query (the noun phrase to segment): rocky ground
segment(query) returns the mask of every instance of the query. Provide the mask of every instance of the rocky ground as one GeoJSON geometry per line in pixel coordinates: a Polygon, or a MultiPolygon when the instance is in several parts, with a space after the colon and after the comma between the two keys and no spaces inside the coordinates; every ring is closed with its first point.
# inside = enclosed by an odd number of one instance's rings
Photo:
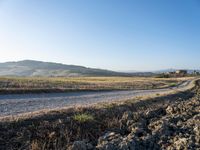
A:
{"type": "Polygon", "coordinates": [[[28,119],[11,122],[0,122],[0,149],[27,149],[38,150],[42,149],[77,150],[137,150],[160,149],[175,150],[200,149],[200,88],[198,84],[195,89],[186,92],[163,97],[149,99],[145,101],[139,101],[132,103],[128,103],[121,105],[115,105],[100,109],[88,108],[82,109],[77,113],[84,113],[91,114],[94,118],[94,120],[83,122],[78,122],[72,118],[76,112],[68,112],[57,114],[49,114],[32,119],[28,119]]]}
{"type": "Polygon", "coordinates": [[[168,105],[168,106],[164,105],[160,107],[154,108],[153,110],[149,110],[138,112],[140,113],[129,111],[125,112],[119,122],[120,126],[120,132],[116,132],[108,131],[102,136],[98,138],[97,146],[93,147],[91,144],[84,141],[77,141],[72,145],[71,149],[76,150],[80,149],[81,150],[93,149],[104,150],[123,150],[160,149],[174,150],[176,149],[180,150],[195,149],[200,149],[200,96],[199,89],[195,96],[185,101],[178,101],[168,105]]]}
{"type": "Polygon", "coordinates": [[[198,94],[196,97],[184,102],[176,103],[167,107],[156,108],[155,110],[150,111],[146,111],[143,113],[137,114],[139,113],[134,113],[129,111],[124,113],[124,114],[120,121],[121,129],[128,133],[124,135],[114,132],[108,132],[102,136],[98,140],[98,144],[96,148],[102,150],[126,150],[131,149],[129,150],[140,149],[166,149],[170,150],[177,149],[200,149],[200,100],[198,94]]]}

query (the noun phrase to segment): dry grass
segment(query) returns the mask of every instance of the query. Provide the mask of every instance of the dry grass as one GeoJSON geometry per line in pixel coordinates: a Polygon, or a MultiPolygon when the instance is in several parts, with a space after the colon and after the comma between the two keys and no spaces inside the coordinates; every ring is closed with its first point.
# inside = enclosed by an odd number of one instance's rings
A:
{"type": "Polygon", "coordinates": [[[142,89],[149,89],[162,88],[176,85],[177,84],[184,80],[186,80],[189,78],[176,78],[164,79],[148,77],[66,77],[68,78],[60,77],[53,78],[39,77],[1,77],[0,80],[0,93],[26,93],[47,92],[59,92],[74,91],[95,90],[121,90],[142,89]]]}

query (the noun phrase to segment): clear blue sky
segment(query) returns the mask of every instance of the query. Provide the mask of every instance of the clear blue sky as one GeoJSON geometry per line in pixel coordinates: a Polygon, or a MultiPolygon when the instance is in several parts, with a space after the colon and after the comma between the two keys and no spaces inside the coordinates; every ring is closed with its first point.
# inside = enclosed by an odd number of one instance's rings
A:
{"type": "Polygon", "coordinates": [[[101,68],[116,70],[156,70],[170,68],[183,68],[200,69],[200,0],[0,0],[0,62],[29,59],[58,62],[69,64],[84,65],[82,66],[101,68]]]}

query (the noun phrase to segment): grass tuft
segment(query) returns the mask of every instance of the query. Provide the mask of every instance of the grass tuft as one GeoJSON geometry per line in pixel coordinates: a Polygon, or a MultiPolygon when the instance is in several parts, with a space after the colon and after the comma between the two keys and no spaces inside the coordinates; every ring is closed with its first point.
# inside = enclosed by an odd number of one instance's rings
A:
{"type": "Polygon", "coordinates": [[[81,114],[77,114],[73,116],[73,118],[74,120],[79,122],[81,123],[90,122],[88,121],[93,121],[94,119],[94,117],[92,115],[85,113],[81,114]]]}
{"type": "Polygon", "coordinates": [[[171,83],[171,84],[169,85],[173,87],[177,85],[177,83],[171,83]]]}

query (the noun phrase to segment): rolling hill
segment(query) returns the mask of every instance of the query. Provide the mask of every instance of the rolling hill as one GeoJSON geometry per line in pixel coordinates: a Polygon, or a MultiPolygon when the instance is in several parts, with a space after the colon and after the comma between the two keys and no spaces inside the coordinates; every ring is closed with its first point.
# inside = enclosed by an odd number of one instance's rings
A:
{"type": "Polygon", "coordinates": [[[24,61],[10,62],[0,63],[0,76],[45,76],[49,77],[51,76],[55,77],[60,76],[68,77],[73,76],[148,76],[153,74],[151,73],[146,72],[144,73],[124,73],[106,70],[101,69],[89,68],[81,66],[71,65],[67,65],[59,63],[46,62],[30,60],[22,60],[24,61]]]}

